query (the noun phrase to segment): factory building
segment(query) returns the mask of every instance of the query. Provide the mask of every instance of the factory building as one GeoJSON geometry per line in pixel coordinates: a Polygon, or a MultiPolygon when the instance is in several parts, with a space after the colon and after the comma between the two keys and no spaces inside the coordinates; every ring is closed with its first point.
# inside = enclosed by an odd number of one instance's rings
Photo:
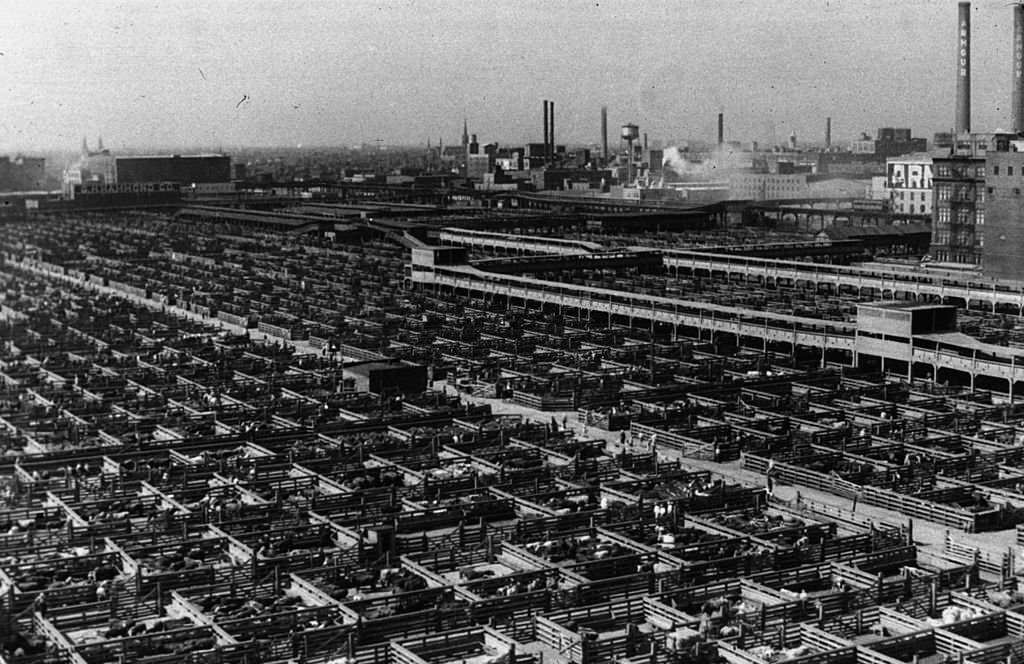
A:
{"type": "Polygon", "coordinates": [[[932,155],[925,153],[918,153],[899,157],[891,157],[886,160],[886,173],[884,181],[884,199],[889,201],[890,209],[896,212],[907,214],[931,215],[933,210],[932,155]]]}
{"type": "Polygon", "coordinates": [[[864,134],[861,139],[853,141],[850,146],[850,151],[855,154],[865,154],[884,158],[902,155],[914,152],[924,152],[927,148],[927,140],[923,138],[914,138],[910,128],[879,128],[874,139],[864,134]]]}
{"type": "Polygon", "coordinates": [[[991,154],[998,164],[1001,158],[992,153],[1007,154],[1012,150],[1012,136],[1008,134],[976,133],[958,135],[948,154],[933,156],[934,199],[932,256],[936,261],[979,266],[983,264],[988,192],[992,185],[988,183],[988,159],[991,154]]]}
{"type": "Polygon", "coordinates": [[[729,200],[752,200],[756,201],[805,198],[809,197],[808,174],[804,173],[783,174],[773,173],[748,173],[737,172],[729,174],[729,200]]]}
{"type": "Polygon", "coordinates": [[[467,155],[466,164],[466,177],[471,180],[478,181],[482,181],[485,175],[491,171],[491,158],[488,154],[478,153],[471,153],[467,155]]]}
{"type": "Polygon", "coordinates": [[[233,190],[231,160],[229,156],[216,154],[115,156],[100,143],[97,151],[91,151],[83,139],[82,151],[78,159],[63,171],[62,188],[65,198],[74,199],[84,195],[112,195],[128,191],[135,193],[153,190],[155,182],[165,185],[154,189],[167,192],[169,184],[176,190],[187,190],[200,193],[219,192],[233,190]]]}
{"type": "Polygon", "coordinates": [[[152,182],[172,182],[184,185],[231,182],[231,161],[229,156],[212,154],[200,155],[177,155],[161,156],[155,155],[115,157],[116,182],[120,184],[128,184],[152,182]]]}
{"type": "Polygon", "coordinates": [[[988,152],[985,163],[986,175],[984,186],[985,196],[985,208],[976,212],[976,240],[979,248],[983,248],[983,270],[986,275],[994,278],[1024,280],[1024,265],[1020,262],[1024,252],[1024,178],[1024,152],[1017,151],[1018,146],[1024,150],[1024,143],[1013,142],[1008,145],[1009,149],[988,152]],[[984,244],[987,236],[988,244],[984,244]]]}
{"type": "Polygon", "coordinates": [[[984,222],[986,200],[985,195],[986,156],[990,138],[980,134],[959,137],[953,149],[947,154],[933,157],[933,177],[934,189],[933,212],[933,234],[930,253],[936,262],[980,266],[984,239],[979,228],[984,222]]]}
{"type": "Polygon", "coordinates": [[[820,154],[814,153],[782,152],[784,153],[771,153],[764,156],[764,167],[769,173],[778,174],[804,173],[815,174],[819,172],[820,165],[819,160],[820,154]]]}
{"type": "Polygon", "coordinates": [[[41,190],[46,188],[45,159],[26,157],[19,155],[12,159],[7,156],[0,157],[0,191],[20,191],[41,190]]]}

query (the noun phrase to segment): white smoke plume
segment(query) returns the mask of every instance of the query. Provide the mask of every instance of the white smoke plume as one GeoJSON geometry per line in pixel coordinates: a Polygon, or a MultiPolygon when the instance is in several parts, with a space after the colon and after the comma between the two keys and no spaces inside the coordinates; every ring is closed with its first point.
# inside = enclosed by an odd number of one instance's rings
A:
{"type": "Polygon", "coordinates": [[[669,169],[677,175],[682,181],[721,181],[727,179],[729,172],[750,167],[750,156],[728,147],[716,149],[707,153],[693,154],[681,151],[678,147],[674,146],[664,149],[662,163],[663,169],[669,169]]]}

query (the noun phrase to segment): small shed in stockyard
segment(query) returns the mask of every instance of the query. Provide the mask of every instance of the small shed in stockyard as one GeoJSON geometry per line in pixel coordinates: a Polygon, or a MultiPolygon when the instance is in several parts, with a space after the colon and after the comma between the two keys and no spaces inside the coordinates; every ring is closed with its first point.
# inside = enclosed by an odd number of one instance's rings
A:
{"type": "Polygon", "coordinates": [[[345,371],[346,375],[355,379],[355,386],[357,391],[365,391],[377,393],[401,393],[418,394],[426,388],[427,378],[427,367],[423,365],[396,360],[378,360],[361,362],[345,365],[345,371]]]}

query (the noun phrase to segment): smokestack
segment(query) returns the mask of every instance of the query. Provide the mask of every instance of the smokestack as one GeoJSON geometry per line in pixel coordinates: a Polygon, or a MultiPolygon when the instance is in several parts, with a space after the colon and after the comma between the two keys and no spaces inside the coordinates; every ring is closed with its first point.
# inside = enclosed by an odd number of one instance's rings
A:
{"type": "Polygon", "coordinates": [[[644,132],[643,136],[644,140],[643,146],[644,146],[645,153],[648,149],[648,137],[647,132],[644,132]]]}
{"type": "Polygon", "coordinates": [[[970,2],[958,2],[958,42],[957,65],[957,89],[955,130],[957,134],[970,132],[970,99],[971,95],[970,66],[970,2]]]}
{"type": "Polygon", "coordinates": [[[1013,71],[1011,109],[1011,128],[1014,133],[1024,133],[1024,3],[1018,3],[1013,6],[1013,71]]]}
{"type": "Polygon", "coordinates": [[[826,117],[826,127],[825,142],[826,148],[831,148],[831,117],[826,117]]]}
{"type": "Polygon", "coordinates": [[[555,105],[553,101],[549,101],[550,117],[550,126],[549,130],[550,134],[549,143],[549,158],[553,160],[555,156],[555,105]]]}
{"type": "Polygon", "coordinates": [[[602,105],[601,112],[601,124],[603,165],[607,164],[609,160],[608,149],[608,137],[607,114],[607,107],[602,105]]]}
{"type": "Polygon", "coordinates": [[[724,113],[720,112],[718,115],[718,146],[721,147],[724,145],[724,113]]]}
{"type": "Polygon", "coordinates": [[[549,100],[543,100],[544,111],[543,130],[544,131],[543,142],[544,146],[543,150],[543,154],[545,158],[547,157],[549,130],[549,100]]]}

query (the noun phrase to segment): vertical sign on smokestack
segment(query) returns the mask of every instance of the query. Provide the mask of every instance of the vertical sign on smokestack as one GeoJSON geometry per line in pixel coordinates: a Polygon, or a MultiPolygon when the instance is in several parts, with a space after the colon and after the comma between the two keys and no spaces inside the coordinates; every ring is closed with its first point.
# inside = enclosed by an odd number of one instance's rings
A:
{"type": "Polygon", "coordinates": [[[721,147],[724,145],[724,113],[720,112],[718,115],[718,146],[721,147]]]}
{"type": "Polygon", "coordinates": [[[955,129],[957,134],[970,133],[970,103],[971,91],[970,68],[970,2],[958,2],[958,38],[957,61],[957,91],[955,129]]]}
{"type": "Polygon", "coordinates": [[[1011,130],[1016,133],[1024,133],[1024,3],[1016,3],[1013,8],[1013,61],[1012,66],[1013,72],[1011,110],[1011,130]]]}
{"type": "Polygon", "coordinates": [[[601,123],[602,145],[602,151],[603,165],[607,164],[609,160],[608,149],[608,138],[607,115],[607,107],[603,106],[601,110],[601,123]]]}

